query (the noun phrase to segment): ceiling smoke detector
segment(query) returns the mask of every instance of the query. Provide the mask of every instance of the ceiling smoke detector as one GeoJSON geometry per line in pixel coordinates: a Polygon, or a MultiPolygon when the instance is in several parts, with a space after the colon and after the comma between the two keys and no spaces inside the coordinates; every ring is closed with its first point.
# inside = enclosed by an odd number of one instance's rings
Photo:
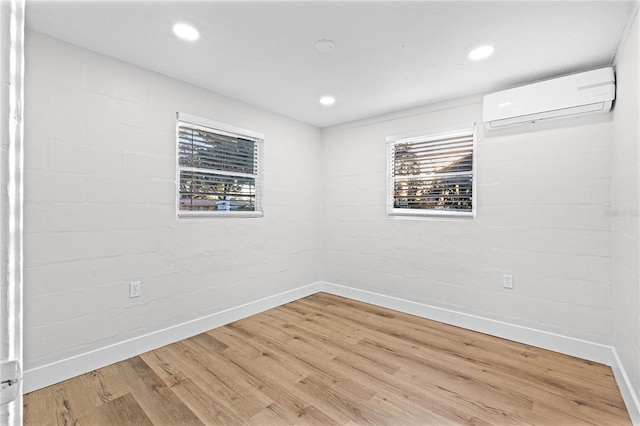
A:
{"type": "Polygon", "coordinates": [[[331,51],[335,48],[335,42],[331,40],[327,39],[321,39],[315,42],[315,49],[320,52],[324,52],[323,53],[331,51]]]}

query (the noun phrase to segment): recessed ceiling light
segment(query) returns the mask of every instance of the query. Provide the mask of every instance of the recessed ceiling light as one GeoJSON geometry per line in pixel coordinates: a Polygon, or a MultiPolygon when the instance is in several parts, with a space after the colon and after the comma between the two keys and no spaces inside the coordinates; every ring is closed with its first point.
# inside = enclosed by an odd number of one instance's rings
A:
{"type": "Polygon", "coordinates": [[[318,40],[315,44],[315,49],[320,52],[328,52],[334,49],[335,47],[335,42],[331,40],[327,39],[320,39],[322,40],[318,40]]]}
{"type": "Polygon", "coordinates": [[[189,41],[194,41],[198,40],[200,35],[197,29],[190,25],[182,23],[178,23],[173,26],[173,31],[176,36],[182,39],[189,41]]]}
{"type": "Polygon", "coordinates": [[[328,95],[324,95],[326,96],[321,97],[319,101],[321,105],[328,106],[335,104],[336,100],[333,96],[328,95]]]}
{"type": "Polygon", "coordinates": [[[475,61],[485,59],[492,55],[495,50],[493,46],[489,45],[484,45],[475,48],[468,53],[468,58],[475,61]]]}

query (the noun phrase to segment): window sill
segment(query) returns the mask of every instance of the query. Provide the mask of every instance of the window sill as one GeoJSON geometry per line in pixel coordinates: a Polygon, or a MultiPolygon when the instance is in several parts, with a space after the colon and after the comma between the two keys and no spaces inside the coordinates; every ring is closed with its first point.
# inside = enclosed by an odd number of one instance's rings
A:
{"type": "Polygon", "coordinates": [[[387,212],[388,219],[413,220],[475,220],[475,211],[469,212],[443,211],[439,211],[435,210],[431,211],[407,211],[404,209],[394,209],[387,212]]]}
{"type": "Polygon", "coordinates": [[[178,211],[177,214],[178,218],[259,218],[263,217],[263,211],[236,211],[232,212],[228,211],[210,211],[202,212],[182,211],[178,211]]]}

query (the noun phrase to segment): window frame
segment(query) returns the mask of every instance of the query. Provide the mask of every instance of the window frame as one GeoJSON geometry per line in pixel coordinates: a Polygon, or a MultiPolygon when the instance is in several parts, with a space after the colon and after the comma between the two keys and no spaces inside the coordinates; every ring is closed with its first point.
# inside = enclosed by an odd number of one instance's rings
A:
{"type": "MultiPolygon", "coordinates": [[[[175,202],[176,214],[178,218],[208,217],[211,218],[254,218],[263,217],[263,154],[264,134],[232,125],[201,117],[191,114],[181,112],[177,112],[175,125],[176,133],[176,183],[175,202]],[[253,175],[255,178],[255,211],[239,211],[229,210],[225,211],[217,210],[180,210],[180,174],[182,170],[190,168],[180,165],[180,156],[179,152],[180,142],[180,123],[189,123],[195,127],[199,127],[206,131],[228,136],[241,137],[253,140],[257,151],[257,174],[253,175]]],[[[221,175],[233,176],[233,173],[225,172],[221,175]]],[[[211,174],[216,174],[216,171],[212,169],[211,174]]],[[[245,176],[247,175],[239,173],[238,176],[245,176]]]]}
{"type": "Polygon", "coordinates": [[[391,136],[386,138],[387,160],[387,214],[388,218],[402,218],[406,219],[419,218],[428,218],[475,219],[477,207],[477,181],[476,177],[477,149],[477,127],[475,123],[463,123],[458,125],[391,136]],[[393,174],[394,149],[397,144],[408,142],[423,142],[431,140],[435,141],[460,134],[461,135],[471,133],[472,141],[472,164],[471,177],[472,175],[471,211],[450,210],[440,209],[420,209],[398,208],[394,207],[395,178],[393,174]]]}

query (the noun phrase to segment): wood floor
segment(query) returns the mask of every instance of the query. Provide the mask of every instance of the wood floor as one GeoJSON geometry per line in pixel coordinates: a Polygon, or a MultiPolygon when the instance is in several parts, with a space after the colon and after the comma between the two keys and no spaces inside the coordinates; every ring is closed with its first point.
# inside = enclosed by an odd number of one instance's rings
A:
{"type": "Polygon", "coordinates": [[[244,424],[267,425],[305,424],[342,425],[370,424],[381,425],[521,424],[550,425],[592,424],[603,425],[630,425],[631,421],[609,367],[331,295],[320,293],[26,395],[24,401],[24,425],[123,425],[127,424],[156,425],[244,424]]]}

